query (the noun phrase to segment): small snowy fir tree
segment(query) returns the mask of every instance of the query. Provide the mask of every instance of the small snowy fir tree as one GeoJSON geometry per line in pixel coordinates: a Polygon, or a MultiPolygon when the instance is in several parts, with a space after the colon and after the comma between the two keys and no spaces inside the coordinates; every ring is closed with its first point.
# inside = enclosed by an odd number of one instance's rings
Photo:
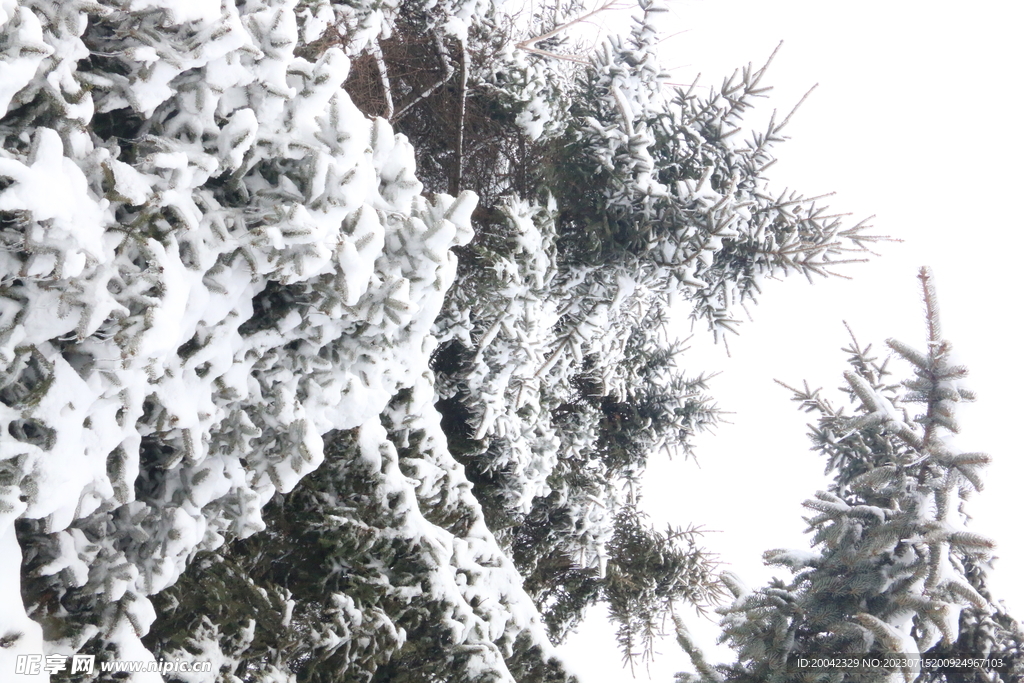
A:
{"type": "Polygon", "coordinates": [[[984,454],[959,451],[951,437],[959,430],[954,416],[957,403],[974,399],[961,382],[968,371],[953,361],[951,345],[941,337],[936,299],[928,269],[919,274],[923,286],[928,336],[923,351],[889,339],[890,350],[913,366],[913,377],[899,385],[891,383],[887,368],[854,340],[849,347],[851,370],[845,373],[846,389],[856,410],[850,416],[810,389],[795,390],[795,398],[805,410],[820,414],[811,434],[815,449],[827,457],[834,484],[803,504],[813,515],[807,519],[813,539],[812,551],[773,550],[764,554],[767,563],[788,568],[795,575],[788,583],[776,578],[768,587],[749,592],[737,581],[729,581],[736,600],[722,612],[723,637],[737,652],[738,662],[714,668],[707,665],[682,628],[679,637],[700,672],[698,679],[683,677],[679,680],[726,681],[909,681],[1010,683],[1024,675],[1020,627],[986,591],[984,578],[995,544],[966,526],[965,500],[982,487],[980,471],[990,459],[984,454]],[[1002,667],[874,670],[809,669],[798,665],[799,657],[930,654],[938,658],[975,657],[1001,659],[1002,667]]]}

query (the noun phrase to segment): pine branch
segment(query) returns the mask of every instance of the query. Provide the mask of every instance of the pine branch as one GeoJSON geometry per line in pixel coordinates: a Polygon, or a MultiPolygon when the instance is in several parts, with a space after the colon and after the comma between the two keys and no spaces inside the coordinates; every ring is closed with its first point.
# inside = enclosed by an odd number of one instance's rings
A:
{"type": "Polygon", "coordinates": [[[709,664],[705,655],[701,648],[696,644],[681,618],[673,613],[672,617],[675,628],[677,641],[680,646],[689,657],[695,668],[704,680],[716,683],[724,683],[725,678],[709,664]]]}
{"type": "Polygon", "coordinates": [[[932,273],[929,267],[922,267],[918,273],[918,277],[921,282],[923,298],[926,310],[926,321],[928,329],[928,341],[930,348],[941,343],[941,329],[938,311],[937,297],[932,279],[932,273]]]}
{"type": "Polygon", "coordinates": [[[369,50],[375,61],[380,79],[381,85],[384,92],[385,106],[385,110],[383,117],[388,120],[391,120],[394,114],[394,104],[387,65],[382,50],[378,41],[374,40],[369,43],[369,50]]]}

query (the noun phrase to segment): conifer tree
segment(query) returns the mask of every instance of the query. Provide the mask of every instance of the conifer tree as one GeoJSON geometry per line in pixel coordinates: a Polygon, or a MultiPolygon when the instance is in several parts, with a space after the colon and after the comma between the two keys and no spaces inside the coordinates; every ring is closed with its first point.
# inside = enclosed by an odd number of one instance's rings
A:
{"type": "MultiPolygon", "coordinates": [[[[783,120],[744,140],[741,116],[766,89],[763,69],[745,68],[705,97],[667,87],[655,50],[660,4],[642,1],[628,36],[610,36],[591,59],[544,91],[531,92],[543,116],[533,120],[525,92],[511,92],[518,80],[485,81],[500,74],[523,73],[514,60],[480,74],[473,96],[501,93],[492,105],[512,107],[505,119],[523,124],[517,158],[498,156],[492,167],[532,161],[525,176],[532,184],[508,178],[502,200],[478,207],[475,242],[460,248],[460,276],[435,327],[440,343],[433,365],[444,426],[455,456],[466,466],[491,527],[507,544],[534,595],[560,596],[547,607],[552,636],[559,638],[600,595],[618,511],[627,505],[648,458],[665,453],[687,454],[691,435],[716,420],[703,375],[686,372],[662,328],[670,300],[688,302],[693,316],[718,334],[736,330],[736,309],[757,294],[760,278],[785,273],[824,274],[866,245],[861,225],[847,228],[811,199],[769,194],[763,171],[772,162],[771,147],[782,139],[783,120]]],[[[532,54],[526,59],[542,63],[549,56],[532,54]]]]}
{"type": "Polygon", "coordinates": [[[654,54],[656,5],[645,3],[629,38],[609,40],[593,63],[570,69],[544,54],[560,48],[487,33],[502,21],[486,0],[248,0],[241,2],[24,0],[0,3],[0,243],[0,539],[7,556],[4,602],[25,607],[0,615],[0,665],[18,654],[42,651],[144,660],[157,656],[214,661],[221,681],[434,680],[562,682],[570,679],[550,647],[596,599],[610,600],[628,654],[676,600],[704,601],[718,588],[711,566],[687,532],[652,530],[638,510],[637,480],[648,458],[662,451],[686,453],[692,433],[715,420],[703,375],[684,373],[661,331],[669,298],[682,295],[714,330],[729,330],[735,305],[755,294],[759,277],[782,271],[821,273],[864,244],[860,236],[800,197],[769,197],[762,174],[780,127],[740,143],[738,116],[761,91],[761,71],[748,70],[707,99],[665,90],[654,54]],[[429,112],[457,112],[447,126],[424,127],[429,112]]]}
{"type": "MultiPolygon", "coordinates": [[[[981,470],[990,460],[986,454],[960,451],[950,437],[959,431],[955,416],[957,404],[974,398],[961,382],[968,372],[954,361],[951,344],[942,337],[936,299],[929,270],[920,271],[928,336],[922,350],[892,339],[887,342],[894,355],[912,365],[912,379],[893,384],[887,366],[854,340],[847,349],[851,368],[845,375],[852,415],[806,387],[793,391],[802,408],[819,416],[810,436],[816,450],[825,455],[834,483],[803,504],[813,515],[807,518],[812,540],[812,551],[773,550],[765,553],[765,562],[790,569],[792,580],[774,579],[769,586],[752,592],[732,581],[735,602],[722,610],[723,639],[735,649],[737,662],[714,669],[696,655],[702,681],[1016,681],[1024,674],[1021,628],[985,590],[985,576],[995,543],[969,528],[964,502],[982,487],[981,470]],[[875,671],[800,668],[797,659],[838,655],[900,655],[991,657],[1002,659],[1003,666],[965,669],[875,671]]],[[[679,640],[692,652],[694,648],[683,631],[679,640]]]]}

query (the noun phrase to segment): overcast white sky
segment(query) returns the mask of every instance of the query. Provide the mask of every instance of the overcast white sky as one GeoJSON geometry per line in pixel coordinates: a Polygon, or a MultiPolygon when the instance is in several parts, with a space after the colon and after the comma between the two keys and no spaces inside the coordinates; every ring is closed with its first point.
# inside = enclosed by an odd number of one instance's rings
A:
{"type": "MultiPolygon", "coordinates": [[[[1017,434],[1024,373],[1020,357],[1020,264],[1024,250],[1019,199],[1024,178],[1019,106],[1024,49],[1019,36],[1024,10],[1015,2],[950,3],[864,0],[854,3],[793,0],[669,0],[680,34],[665,43],[663,59],[683,83],[702,71],[701,83],[716,83],[737,65],[763,62],[780,40],[786,41],[767,78],[776,90],[760,109],[788,111],[813,84],[820,84],[787,128],[792,139],[775,150],[780,160],[769,173],[776,188],[792,187],[808,195],[836,192],[831,207],[853,214],[851,223],[875,213],[875,232],[904,240],[879,247],[883,257],[849,269],[850,281],[833,279],[812,285],[794,280],[771,284],[738,337],[730,339],[731,359],[699,333],[686,359],[694,370],[723,370],[711,390],[732,421],[698,441],[700,468],[690,462],[654,463],[646,481],[647,507],[658,522],[695,523],[716,530],[705,542],[752,587],[762,586],[775,571],[761,567],[761,553],[775,547],[808,548],[800,503],[824,485],[822,461],[807,448],[806,419],[772,378],[827,387],[836,396],[844,367],[845,319],[863,342],[872,342],[881,353],[889,336],[922,346],[923,324],[916,273],[921,264],[934,268],[946,335],[971,371],[969,386],[979,394],[978,402],[961,410],[960,448],[992,454],[984,491],[969,503],[975,529],[996,539],[1000,548],[990,587],[1020,619],[1024,614],[1024,511],[1020,503],[1024,464],[1017,434]]],[[[587,681],[628,681],[610,631],[596,614],[564,648],[567,656],[587,681]]],[[[676,644],[667,640],[650,670],[652,679],[670,683],[674,671],[691,668],[676,644]]],[[[690,619],[711,646],[715,630],[690,619]]]]}

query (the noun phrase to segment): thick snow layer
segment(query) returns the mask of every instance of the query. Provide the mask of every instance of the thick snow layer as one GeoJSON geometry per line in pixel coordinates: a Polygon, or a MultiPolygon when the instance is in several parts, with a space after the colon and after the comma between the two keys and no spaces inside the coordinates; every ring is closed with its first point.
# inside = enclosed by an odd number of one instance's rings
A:
{"type": "Polygon", "coordinates": [[[52,53],[53,49],[43,41],[42,26],[35,14],[27,8],[15,6],[15,2],[5,2],[1,14],[0,29],[4,37],[5,48],[0,59],[0,116],[6,115],[13,98],[32,81],[41,62],[52,53]]]}

